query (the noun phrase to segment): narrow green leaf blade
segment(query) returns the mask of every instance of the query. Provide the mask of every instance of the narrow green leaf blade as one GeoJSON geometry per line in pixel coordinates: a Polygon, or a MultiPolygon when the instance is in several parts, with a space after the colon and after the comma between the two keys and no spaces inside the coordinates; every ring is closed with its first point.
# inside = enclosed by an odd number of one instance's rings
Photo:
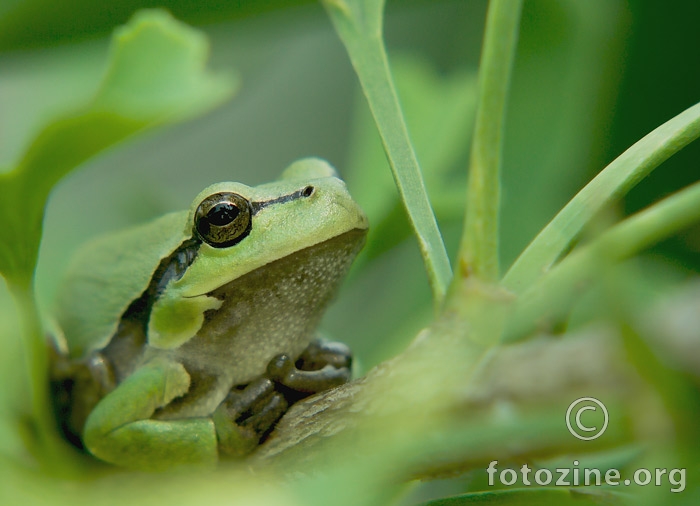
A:
{"type": "Polygon", "coordinates": [[[584,506],[605,504],[609,505],[622,504],[626,502],[627,497],[616,492],[588,489],[534,487],[532,488],[519,488],[470,493],[452,497],[434,500],[423,504],[423,506],[457,506],[483,504],[497,506],[501,505],[508,506],[564,506],[569,505],[584,506]]]}
{"type": "MultiPolygon", "coordinates": [[[[391,64],[406,120],[410,128],[412,141],[424,172],[425,182],[437,217],[442,225],[463,219],[466,175],[455,176],[451,173],[459,166],[468,147],[464,142],[471,137],[475,99],[475,75],[471,70],[460,69],[447,74],[441,73],[425,60],[405,55],[392,55],[391,64]]],[[[400,208],[401,204],[374,121],[362,97],[358,96],[346,180],[354,196],[368,215],[371,224],[369,240],[363,251],[360,262],[375,258],[411,235],[411,229],[400,208]]]]}
{"type": "Polygon", "coordinates": [[[542,275],[547,272],[578,235],[586,224],[604,207],[625,194],[652,171],[667,159],[700,136],[700,104],[696,104],[657,128],[629,148],[602,171],[575,196],[534,239],[509,269],[502,282],[505,287],[519,293],[525,290],[542,275]]]}
{"type": "Polygon", "coordinates": [[[324,4],[336,30],[347,51],[373,115],[383,143],[395,181],[419,244],[436,304],[442,300],[452,275],[449,259],[428,196],[416,155],[411,142],[393,81],[382,36],[383,1],[361,0],[325,0],[324,4]]]}
{"type": "Polygon", "coordinates": [[[555,322],[568,313],[582,288],[591,280],[600,269],[601,262],[619,262],[668,237],[700,220],[700,181],[630,217],[611,228],[590,243],[574,251],[519,296],[515,309],[504,335],[504,341],[516,340],[536,330],[538,323],[545,321],[555,322]]]}

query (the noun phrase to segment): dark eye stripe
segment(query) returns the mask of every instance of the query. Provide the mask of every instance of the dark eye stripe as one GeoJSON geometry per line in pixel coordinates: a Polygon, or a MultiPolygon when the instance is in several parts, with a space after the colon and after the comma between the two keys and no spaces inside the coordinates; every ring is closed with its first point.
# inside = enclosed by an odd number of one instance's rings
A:
{"type": "Polygon", "coordinates": [[[278,197],[277,198],[265,201],[251,201],[252,213],[255,214],[266,207],[274,204],[285,203],[301,198],[307,198],[313,195],[315,188],[311,185],[307,185],[306,187],[289,194],[278,197]]]}

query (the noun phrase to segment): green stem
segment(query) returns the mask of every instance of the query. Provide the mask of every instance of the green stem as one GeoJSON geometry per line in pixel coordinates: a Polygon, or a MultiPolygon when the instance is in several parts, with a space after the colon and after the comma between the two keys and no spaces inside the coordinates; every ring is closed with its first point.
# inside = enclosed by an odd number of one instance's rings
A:
{"type": "Polygon", "coordinates": [[[29,387],[32,415],[33,431],[39,438],[40,446],[45,435],[56,432],[50,408],[51,404],[48,392],[48,357],[46,344],[30,281],[7,279],[8,285],[15,301],[21,320],[21,330],[27,374],[25,380],[29,387]]]}
{"type": "Polygon", "coordinates": [[[33,288],[33,279],[6,279],[7,285],[13,297],[20,316],[22,341],[24,345],[25,369],[26,373],[24,379],[27,385],[30,397],[31,417],[25,427],[30,430],[26,433],[29,448],[36,458],[39,465],[48,472],[57,476],[75,476],[82,468],[82,462],[77,453],[59,436],[53,413],[49,390],[49,371],[50,367],[46,337],[36,304],[33,288]]]}
{"type": "Polygon", "coordinates": [[[47,390],[48,380],[48,359],[46,345],[37,309],[35,303],[32,289],[27,283],[21,282],[15,283],[8,280],[8,284],[19,312],[21,318],[24,352],[28,375],[28,381],[30,385],[32,411],[37,424],[43,426],[48,418],[50,404],[47,390]]]}
{"type": "Polygon", "coordinates": [[[605,206],[624,195],[641,180],[662,163],[700,136],[700,104],[696,104],[657,128],[629,148],[603,170],[576,195],[534,239],[513,264],[503,279],[503,286],[518,293],[524,291],[552,266],[578,235],[585,225],[605,206]]]}
{"type": "Polygon", "coordinates": [[[496,281],[498,277],[498,223],[500,200],[500,171],[503,127],[508,89],[516,49],[522,0],[492,0],[489,6],[479,72],[476,121],[472,142],[465,222],[459,257],[460,277],[474,275],[485,281],[496,281]]]}
{"type": "Polygon", "coordinates": [[[427,194],[420,167],[411,142],[393,81],[382,35],[383,1],[365,0],[325,0],[324,4],[336,30],[346,48],[372,113],[386,152],[398,190],[419,244],[436,304],[442,300],[452,275],[449,259],[427,194]]]}
{"type": "Polygon", "coordinates": [[[700,181],[630,217],[611,228],[590,243],[576,250],[543,276],[519,296],[517,305],[504,335],[504,341],[513,341],[535,331],[537,326],[544,318],[552,322],[559,320],[569,311],[579,294],[600,270],[601,262],[613,263],[621,261],[697,222],[700,221],[700,181]]]}

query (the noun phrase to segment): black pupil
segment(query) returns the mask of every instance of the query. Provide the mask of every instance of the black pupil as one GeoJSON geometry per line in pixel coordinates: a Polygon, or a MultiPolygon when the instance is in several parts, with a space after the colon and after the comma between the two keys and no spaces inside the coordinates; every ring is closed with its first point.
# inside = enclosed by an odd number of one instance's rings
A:
{"type": "Polygon", "coordinates": [[[234,221],[240,212],[240,211],[236,205],[229,203],[220,203],[216,205],[208,212],[207,217],[211,225],[222,227],[227,225],[234,221]]]}

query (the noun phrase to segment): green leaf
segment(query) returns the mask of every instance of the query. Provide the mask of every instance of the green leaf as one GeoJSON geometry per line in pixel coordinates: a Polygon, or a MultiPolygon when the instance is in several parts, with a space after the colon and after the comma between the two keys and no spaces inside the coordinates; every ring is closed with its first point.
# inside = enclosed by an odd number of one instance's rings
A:
{"type": "Polygon", "coordinates": [[[8,279],[27,285],[32,276],[41,235],[43,212],[46,200],[52,187],[66,174],[93,156],[146,128],[181,120],[207,110],[231,96],[235,84],[229,77],[211,75],[204,67],[208,53],[208,42],[202,34],[175,20],[164,11],[150,10],[137,13],[129,24],[117,30],[112,45],[112,55],[105,78],[96,95],[85,107],[46,126],[36,137],[12,171],[0,175],[0,212],[4,225],[0,230],[0,272],[8,279]]]}
{"type": "Polygon", "coordinates": [[[458,496],[426,502],[423,506],[457,506],[478,504],[524,506],[570,505],[583,506],[605,504],[611,505],[618,504],[624,504],[626,497],[622,494],[614,492],[597,490],[589,488],[583,489],[533,487],[531,488],[520,488],[489,491],[465,494],[458,496]]]}
{"type": "Polygon", "coordinates": [[[617,224],[586,245],[578,248],[534,283],[520,295],[504,336],[505,341],[516,340],[534,331],[545,321],[556,322],[561,320],[569,311],[583,288],[600,272],[603,265],[619,262],[670,236],[700,220],[700,181],[630,217],[617,224]]]}
{"type": "Polygon", "coordinates": [[[204,35],[173,19],[166,11],[148,10],[136,14],[129,24],[117,30],[112,43],[111,56],[105,77],[95,96],[81,108],[45,126],[31,143],[16,165],[9,172],[0,174],[0,217],[4,225],[0,229],[0,272],[5,278],[17,304],[21,317],[34,420],[40,442],[45,448],[49,460],[59,458],[51,435],[54,430],[46,388],[48,367],[47,352],[33,291],[33,277],[42,231],[44,209],[51,190],[58,181],[88,159],[149,128],[183,120],[206,111],[231,96],[235,86],[231,78],[213,75],[204,69],[208,53],[208,42],[204,35]]]}
{"type": "Polygon", "coordinates": [[[576,195],[535,238],[510,268],[502,282],[505,287],[520,293],[527,289],[542,275],[547,272],[585,227],[600,210],[625,194],[653,170],[681,149],[700,136],[700,104],[696,104],[657,128],[633,145],[603,170],[576,195]]]}
{"type": "Polygon", "coordinates": [[[371,110],[384,145],[394,178],[421,250],[436,304],[441,301],[452,275],[448,256],[428,196],[416,155],[410,139],[394,85],[382,36],[384,1],[368,0],[325,0],[324,4],[336,30],[347,51],[371,110]]]}
{"type": "Polygon", "coordinates": [[[103,82],[91,106],[97,110],[102,109],[148,122],[162,122],[185,118],[207,110],[229,97],[233,89],[233,83],[224,77],[211,74],[204,68],[209,55],[209,42],[204,34],[176,21],[164,11],[151,10],[138,13],[129,24],[115,29],[110,65],[103,82]]]}

